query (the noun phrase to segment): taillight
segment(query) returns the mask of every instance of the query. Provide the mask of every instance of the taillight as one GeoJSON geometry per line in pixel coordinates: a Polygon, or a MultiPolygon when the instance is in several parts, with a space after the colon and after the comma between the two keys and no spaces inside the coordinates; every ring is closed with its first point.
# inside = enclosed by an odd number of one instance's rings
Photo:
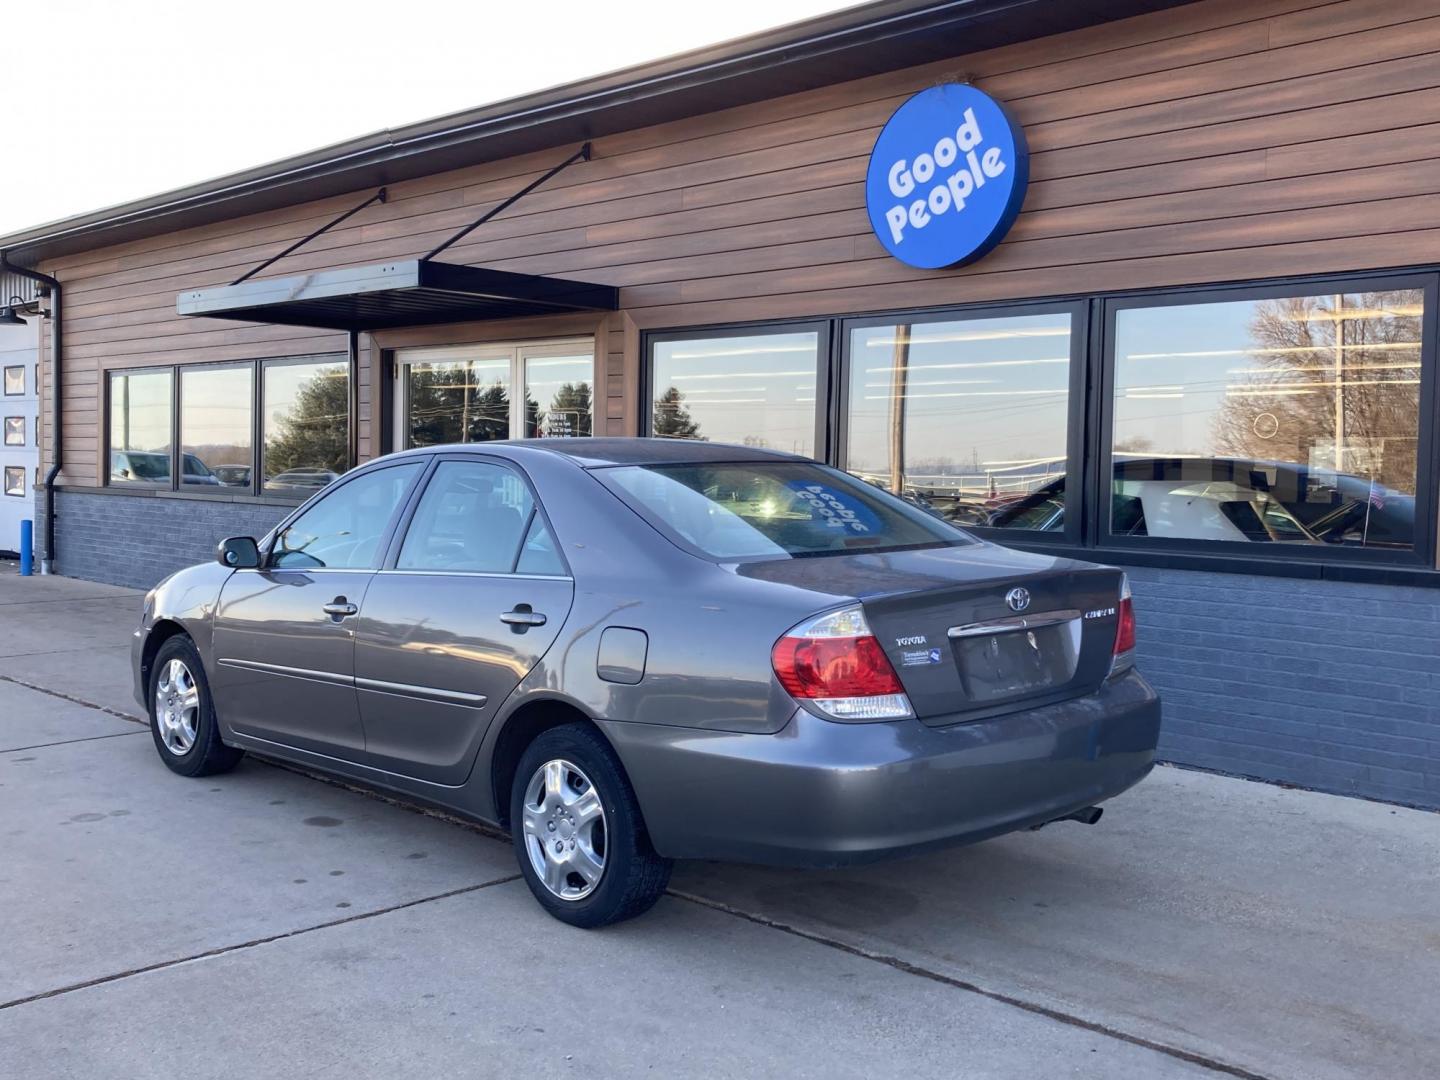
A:
{"type": "Polygon", "coordinates": [[[1127,576],[1122,574],[1117,623],[1110,674],[1113,676],[1133,666],[1133,653],[1136,643],[1136,625],[1131,592],[1127,576]]]}
{"type": "Polygon", "coordinates": [[[779,681],[788,693],[833,719],[855,721],[906,718],[913,715],[907,696],[885,652],[870,630],[859,606],[825,614],[790,630],[772,648],[772,665],[779,681]]]}

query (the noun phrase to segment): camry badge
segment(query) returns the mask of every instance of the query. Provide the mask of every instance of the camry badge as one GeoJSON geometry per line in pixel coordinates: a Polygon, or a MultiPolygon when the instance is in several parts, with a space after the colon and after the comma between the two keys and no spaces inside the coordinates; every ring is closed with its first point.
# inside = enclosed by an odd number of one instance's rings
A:
{"type": "Polygon", "coordinates": [[[1022,612],[1027,609],[1030,604],[1031,599],[1029,591],[1021,586],[1011,589],[1006,595],[1005,599],[1008,606],[1015,612],[1022,612]]]}

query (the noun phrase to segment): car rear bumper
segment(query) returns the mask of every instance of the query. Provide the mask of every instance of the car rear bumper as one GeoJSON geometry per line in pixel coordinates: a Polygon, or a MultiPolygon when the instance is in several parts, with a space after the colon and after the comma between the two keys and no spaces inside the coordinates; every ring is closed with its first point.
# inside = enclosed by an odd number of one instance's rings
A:
{"type": "Polygon", "coordinates": [[[1160,723],[1160,703],[1150,685],[1133,670],[1084,698],[989,719],[933,728],[914,720],[860,725],[829,722],[800,709],[779,734],[741,734],[602,720],[601,724],[630,775],[656,849],[664,855],[820,867],[860,863],[953,843],[967,843],[1043,823],[1119,794],[1142,779],[1152,768],[1160,723]]]}

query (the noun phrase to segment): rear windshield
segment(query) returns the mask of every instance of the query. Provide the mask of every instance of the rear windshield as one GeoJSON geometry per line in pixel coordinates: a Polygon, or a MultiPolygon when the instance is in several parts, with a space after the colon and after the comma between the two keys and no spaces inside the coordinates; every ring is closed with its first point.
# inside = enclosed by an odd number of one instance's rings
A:
{"type": "Polygon", "coordinates": [[[966,534],[878,488],[831,468],[802,462],[630,466],[597,471],[635,510],[666,533],[716,560],[797,557],[973,542],[966,534]]]}

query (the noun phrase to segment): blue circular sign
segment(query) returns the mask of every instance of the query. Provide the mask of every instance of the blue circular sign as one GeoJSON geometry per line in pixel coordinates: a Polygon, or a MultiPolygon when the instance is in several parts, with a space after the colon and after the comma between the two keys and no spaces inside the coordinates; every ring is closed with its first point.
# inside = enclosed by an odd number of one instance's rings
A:
{"type": "Polygon", "coordinates": [[[978,259],[998,244],[1018,216],[1028,182],[1028,150],[1023,132],[998,102],[973,86],[946,83],[915,94],[897,110],[883,128],[871,153],[866,180],[866,204],[872,228],[884,247],[896,258],[918,268],[932,269],[958,266],[978,259]]]}

